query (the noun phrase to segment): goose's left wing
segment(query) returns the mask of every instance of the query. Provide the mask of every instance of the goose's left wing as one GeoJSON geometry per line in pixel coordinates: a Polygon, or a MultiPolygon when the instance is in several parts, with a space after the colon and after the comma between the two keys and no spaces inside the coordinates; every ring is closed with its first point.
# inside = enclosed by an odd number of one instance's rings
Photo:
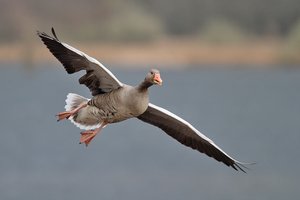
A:
{"type": "Polygon", "coordinates": [[[167,134],[183,144],[209,156],[237,170],[241,170],[241,171],[245,172],[243,168],[245,163],[242,163],[232,158],[228,155],[210,139],[201,133],[189,123],[176,115],[165,109],[149,103],[147,110],[143,114],[137,117],[138,119],[151,124],[160,128],[167,133],[167,134]]]}

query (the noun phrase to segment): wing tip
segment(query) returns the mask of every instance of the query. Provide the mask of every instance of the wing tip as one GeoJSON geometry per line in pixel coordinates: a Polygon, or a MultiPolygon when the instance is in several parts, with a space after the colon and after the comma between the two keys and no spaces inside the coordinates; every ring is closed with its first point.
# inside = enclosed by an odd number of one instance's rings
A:
{"type": "Polygon", "coordinates": [[[38,30],[36,31],[38,36],[44,41],[44,39],[49,39],[54,40],[58,42],[59,42],[59,40],[53,27],[52,26],[51,31],[53,36],[51,36],[44,32],[42,32],[38,30]]]}
{"type": "Polygon", "coordinates": [[[48,35],[44,32],[39,31],[38,29],[36,32],[38,36],[42,39],[46,37],[49,37],[49,35],[48,35]]]}
{"type": "Polygon", "coordinates": [[[246,169],[247,170],[250,170],[250,168],[246,166],[251,165],[255,165],[256,163],[257,162],[247,163],[241,162],[234,160],[234,163],[231,165],[229,166],[233,167],[236,171],[241,171],[245,173],[247,173],[246,169]]]}
{"type": "Polygon", "coordinates": [[[52,26],[51,31],[56,40],[59,41],[59,40],[54,29],[54,26],[53,28],[52,26]]]}

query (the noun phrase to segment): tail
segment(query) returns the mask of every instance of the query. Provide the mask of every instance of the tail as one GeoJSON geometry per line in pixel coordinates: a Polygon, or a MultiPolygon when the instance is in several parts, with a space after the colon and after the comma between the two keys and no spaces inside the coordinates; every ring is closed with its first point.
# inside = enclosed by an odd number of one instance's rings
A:
{"type": "MultiPolygon", "coordinates": [[[[76,115],[69,117],[69,120],[80,129],[88,130],[93,129],[100,127],[101,123],[102,123],[98,118],[93,116],[91,113],[93,113],[93,109],[97,109],[89,106],[86,107],[81,109],[76,115]]],[[[70,111],[78,107],[81,103],[89,101],[90,100],[77,94],[71,93],[70,92],[67,96],[65,108],[66,111],[70,111]]]]}
{"type": "Polygon", "coordinates": [[[65,110],[68,111],[72,110],[79,106],[79,105],[83,102],[90,100],[77,94],[71,93],[70,92],[67,96],[67,99],[65,100],[66,104],[65,106],[65,110]]]}

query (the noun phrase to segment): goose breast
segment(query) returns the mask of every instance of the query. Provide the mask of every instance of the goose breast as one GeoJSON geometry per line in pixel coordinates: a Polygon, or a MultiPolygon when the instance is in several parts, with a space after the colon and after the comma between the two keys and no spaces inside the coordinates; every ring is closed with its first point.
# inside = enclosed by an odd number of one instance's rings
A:
{"type": "Polygon", "coordinates": [[[147,110],[149,102],[148,91],[141,92],[136,89],[137,88],[127,85],[111,92],[94,96],[90,101],[89,105],[97,107],[99,110],[99,118],[109,123],[114,123],[118,122],[134,117],[136,117],[142,114],[147,110]]]}

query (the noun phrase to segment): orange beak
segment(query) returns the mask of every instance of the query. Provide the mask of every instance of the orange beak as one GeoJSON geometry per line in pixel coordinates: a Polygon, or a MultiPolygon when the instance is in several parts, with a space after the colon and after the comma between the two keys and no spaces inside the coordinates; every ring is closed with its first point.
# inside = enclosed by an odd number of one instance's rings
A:
{"type": "Polygon", "coordinates": [[[161,86],[163,81],[162,80],[159,73],[155,73],[153,80],[155,84],[157,84],[161,86]]]}

